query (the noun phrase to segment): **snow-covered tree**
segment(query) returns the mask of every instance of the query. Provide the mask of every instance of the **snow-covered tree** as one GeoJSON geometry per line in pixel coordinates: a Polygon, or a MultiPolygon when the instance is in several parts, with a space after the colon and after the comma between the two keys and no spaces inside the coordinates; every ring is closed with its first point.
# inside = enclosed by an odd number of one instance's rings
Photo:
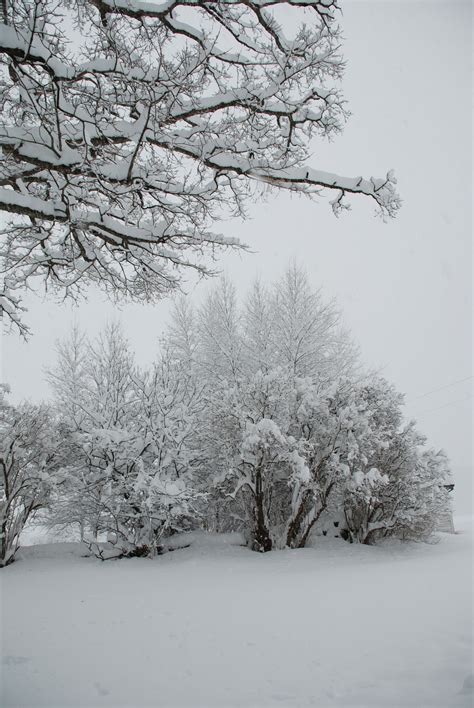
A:
{"type": "Polygon", "coordinates": [[[304,272],[292,264],[283,277],[271,289],[255,282],[242,308],[238,304],[233,286],[225,278],[210,294],[200,312],[197,352],[198,371],[205,384],[208,401],[203,427],[207,429],[203,444],[206,449],[206,468],[215,482],[210,523],[219,528],[234,528],[240,524],[245,531],[252,547],[267,550],[272,546],[304,544],[320,512],[326,505],[323,479],[329,468],[310,474],[306,464],[317,466],[315,460],[307,462],[309,441],[303,441],[305,431],[311,428],[314,433],[313,443],[322,451],[323,428],[316,429],[315,419],[306,426],[296,418],[307,404],[310,390],[316,407],[322,403],[321,395],[341,374],[354,368],[357,353],[347,334],[341,329],[339,312],[333,303],[326,303],[319,292],[312,291],[304,272]],[[313,514],[320,501],[321,510],[313,514]]]}
{"type": "Polygon", "coordinates": [[[61,410],[61,421],[73,430],[81,429],[81,422],[88,413],[87,388],[85,384],[87,373],[88,345],[85,336],[75,325],[71,331],[70,336],[64,340],[56,342],[56,365],[49,370],[47,375],[48,381],[54,393],[57,407],[61,410]]]}
{"type": "Polygon", "coordinates": [[[356,356],[356,349],[351,339],[341,326],[341,315],[334,302],[325,300],[320,290],[312,289],[304,269],[295,263],[291,263],[287,268],[282,278],[275,283],[273,291],[271,320],[272,324],[271,339],[279,364],[290,368],[296,376],[318,378],[323,382],[333,381],[337,378],[350,372],[353,367],[356,356]]]}
{"type": "Polygon", "coordinates": [[[258,279],[251,288],[247,296],[242,317],[242,329],[243,353],[249,370],[267,372],[273,367],[277,365],[278,359],[275,343],[274,331],[276,314],[273,307],[273,303],[270,292],[258,279]]]}
{"type": "Polygon", "coordinates": [[[348,438],[351,434],[351,419],[348,413],[352,383],[346,379],[338,380],[323,388],[319,379],[300,378],[295,381],[295,402],[292,414],[292,433],[298,441],[298,449],[307,469],[307,475],[292,479],[291,492],[291,503],[288,510],[285,532],[285,544],[290,547],[304,547],[313,528],[340,488],[344,486],[348,475],[347,458],[347,450],[348,438]]]}
{"type": "Polygon", "coordinates": [[[416,429],[415,424],[411,422],[395,433],[377,470],[383,474],[382,478],[360,480],[345,498],[345,511],[351,537],[366,543],[372,543],[381,537],[394,536],[404,539],[426,539],[439,527],[444,518],[452,514],[449,494],[446,486],[452,479],[448,461],[444,452],[425,447],[426,439],[416,429]]]}
{"type": "Polygon", "coordinates": [[[185,367],[189,374],[195,367],[198,360],[198,351],[199,343],[197,321],[195,310],[190,299],[183,295],[173,299],[171,314],[171,321],[168,328],[166,339],[166,345],[169,354],[184,367],[185,367]]]}
{"type": "Polygon", "coordinates": [[[73,329],[69,338],[57,344],[57,361],[49,372],[48,379],[55,395],[55,404],[61,420],[64,440],[70,459],[65,458],[62,472],[65,479],[54,504],[53,524],[61,525],[78,525],[82,536],[87,535],[96,539],[100,530],[102,501],[107,481],[104,472],[115,462],[116,446],[125,446],[124,430],[131,415],[130,407],[133,403],[133,392],[131,375],[134,364],[130,349],[117,324],[110,324],[92,345],[77,328],[73,329]]]}
{"type": "Polygon", "coordinates": [[[333,210],[340,211],[348,194],[367,195],[383,215],[394,216],[400,205],[392,172],[382,178],[344,177],[308,166],[310,138],[338,135],[344,124],[347,108],[338,87],[343,71],[337,0],[208,0],[168,0],[156,4],[135,0],[6,0],[3,4],[0,44],[1,53],[0,208],[16,216],[4,231],[2,247],[4,282],[1,298],[5,312],[19,325],[19,292],[35,276],[69,294],[91,280],[116,295],[148,301],[177,286],[182,267],[208,271],[200,255],[219,246],[238,246],[237,242],[209,229],[223,213],[243,214],[254,185],[262,184],[313,194],[325,190],[334,193],[333,210]]]}
{"type": "Polygon", "coordinates": [[[222,386],[231,385],[241,373],[243,362],[242,357],[241,318],[235,288],[231,281],[226,277],[222,277],[217,286],[210,291],[198,314],[199,357],[200,367],[204,376],[215,384],[222,386]]]}
{"type": "Polygon", "coordinates": [[[196,505],[202,496],[193,485],[193,473],[199,457],[192,446],[196,418],[202,407],[199,391],[184,367],[165,351],[157,364],[149,371],[138,371],[128,344],[117,325],[109,325],[94,344],[86,344],[87,361],[85,365],[80,402],[81,417],[71,418],[73,386],[67,386],[68,377],[74,373],[76,336],[59,347],[59,362],[50,377],[58,396],[57,405],[69,430],[71,459],[62,469],[64,483],[55,499],[53,524],[79,523],[85,530],[85,536],[94,542],[104,533],[113,542],[118,554],[155,554],[165,533],[188,526],[198,514],[196,505]]]}
{"type": "Polygon", "coordinates": [[[56,457],[59,444],[55,428],[55,422],[48,407],[25,404],[15,407],[8,404],[5,397],[6,392],[5,387],[0,386],[0,568],[12,563],[20,544],[20,535],[28,521],[32,521],[37,514],[48,505],[51,492],[57,481],[56,474],[56,457]]]}
{"type": "Polygon", "coordinates": [[[266,552],[279,543],[277,527],[280,517],[278,510],[288,482],[289,475],[301,469],[301,461],[295,448],[295,441],[288,433],[290,425],[289,415],[292,392],[291,387],[291,378],[284,369],[273,369],[266,372],[258,371],[253,375],[239,378],[235,385],[228,387],[211,400],[213,432],[211,449],[217,468],[214,483],[223,496],[223,502],[234,500],[243,513],[242,522],[249,546],[254,550],[266,552]]]}
{"type": "Polygon", "coordinates": [[[394,535],[402,538],[426,538],[436,529],[442,516],[450,511],[448,493],[444,485],[450,481],[449,465],[445,454],[425,447],[427,439],[418,432],[414,421],[404,422],[402,409],[403,398],[384,378],[378,377],[362,383],[355,391],[354,407],[359,413],[353,419],[350,457],[348,461],[349,473],[343,493],[344,514],[350,540],[366,543],[370,543],[382,536],[394,535]]]}
{"type": "Polygon", "coordinates": [[[155,500],[155,511],[160,510],[156,517],[162,519],[158,529],[160,538],[165,533],[185,530],[198,524],[201,504],[205,495],[199,489],[198,475],[202,465],[202,453],[198,446],[197,432],[205,404],[202,387],[191,374],[186,363],[177,362],[165,348],[160,357],[151,370],[136,377],[135,384],[139,401],[138,424],[142,435],[148,446],[143,457],[144,461],[143,472],[151,488],[158,483],[168,497],[155,500]]]}

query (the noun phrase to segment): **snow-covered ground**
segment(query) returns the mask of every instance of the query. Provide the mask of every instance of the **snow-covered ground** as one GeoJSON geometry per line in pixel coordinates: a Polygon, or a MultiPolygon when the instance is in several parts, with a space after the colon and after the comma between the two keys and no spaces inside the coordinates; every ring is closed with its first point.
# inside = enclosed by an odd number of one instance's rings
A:
{"type": "Polygon", "coordinates": [[[319,538],[313,548],[258,555],[238,545],[238,537],[194,536],[192,546],[152,560],[138,559],[104,562],[81,555],[86,551],[77,544],[49,544],[24,548],[17,563],[1,571],[2,599],[2,706],[92,707],[145,706],[204,708],[292,706],[383,708],[391,707],[472,706],[472,520],[457,520],[458,535],[441,535],[437,545],[391,543],[376,547],[353,547],[337,539],[319,538]]]}

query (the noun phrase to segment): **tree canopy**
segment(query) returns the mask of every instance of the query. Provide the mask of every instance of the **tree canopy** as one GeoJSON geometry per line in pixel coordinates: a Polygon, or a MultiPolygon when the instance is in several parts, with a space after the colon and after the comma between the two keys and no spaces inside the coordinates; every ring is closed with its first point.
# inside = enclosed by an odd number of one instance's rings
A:
{"type": "Polygon", "coordinates": [[[310,194],[330,191],[335,213],[348,206],[346,195],[359,194],[372,199],[381,215],[393,217],[400,205],[392,172],[381,178],[344,177],[309,166],[309,141],[314,137],[328,138],[342,131],[348,109],[338,86],[343,72],[337,0],[287,0],[244,0],[143,2],[134,0],[5,0],[0,35],[1,54],[0,209],[15,215],[5,229],[1,249],[4,282],[1,303],[8,316],[21,327],[20,293],[37,276],[50,287],[74,295],[87,283],[96,282],[114,295],[148,302],[178,286],[183,267],[207,273],[209,257],[218,246],[239,247],[240,243],[211,228],[223,214],[245,215],[245,204],[258,183],[310,194]]]}

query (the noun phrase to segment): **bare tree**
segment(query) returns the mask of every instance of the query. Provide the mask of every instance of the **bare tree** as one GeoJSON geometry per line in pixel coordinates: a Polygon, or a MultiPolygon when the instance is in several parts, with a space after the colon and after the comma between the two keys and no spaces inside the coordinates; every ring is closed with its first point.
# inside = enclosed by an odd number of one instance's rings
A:
{"type": "Polygon", "coordinates": [[[341,131],[348,112],[337,86],[343,72],[336,0],[207,0],[166,0],[155,5],[137,0],[13,0],[4,8],[0,36],[1,51],[0,208],[15,215],[5,231],[1,251],[3,259],[3,310],[21,328],[19,292],[36,276],[66,294],[74,294],[88,282],[97,282],[114,295],[149,301],[178,286],[182,267],[208,272],[201,256],[219,246],[239,247],[240,243],[210,230],[210,225],[224,213],[244,215],[246,201],[257,183],[314,194],[326,189],[334,193],[333,211],[348,207],[343,198],[350,193],[369,196],[383,215],[394,216],[400,204],[392,173],[381,179],[346,178],[307,166],[310,138],[329,137],[341,131]]]}

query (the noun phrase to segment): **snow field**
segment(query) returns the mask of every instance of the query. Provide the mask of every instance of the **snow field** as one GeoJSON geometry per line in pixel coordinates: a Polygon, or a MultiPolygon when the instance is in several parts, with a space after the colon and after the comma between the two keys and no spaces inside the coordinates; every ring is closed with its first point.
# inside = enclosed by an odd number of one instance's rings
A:
{"type": "Polygon", "coordinates": [[[239,536],[190,535],[192,546],[154,559],[136,559],[104,562],[81,555],[88,552],[78,544],[50,544],[28,547],[20,552],[20,560],[2,571],[2,705],[57,708],[140,707],[206,708],[288,706],[383,708],[472,706],[472,525],[465,519],[456,523],[460,532],[453,536],[442,534],[437,545],[391,543],[375,547],[351,546],[337,539],[316,538],[312,548],[256,554],[239,545],[239,536]]]}

